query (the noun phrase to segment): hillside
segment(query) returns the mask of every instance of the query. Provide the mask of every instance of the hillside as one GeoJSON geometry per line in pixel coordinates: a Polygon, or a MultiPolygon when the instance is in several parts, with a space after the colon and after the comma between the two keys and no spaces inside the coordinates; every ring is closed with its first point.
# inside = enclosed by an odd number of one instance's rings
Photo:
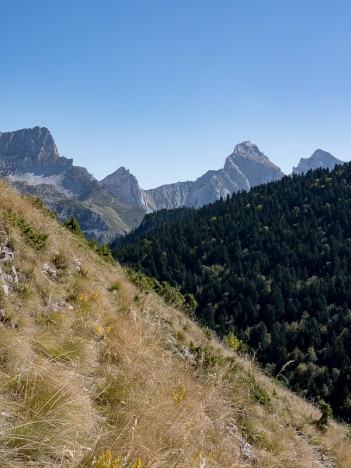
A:
{"type": "Polygon", "coordinates": [[[323,431],[314,423],[322,417],[319,409],[300,399],[259,372],[253,362],[240,357],[235,350],[236,344],[229,341],[227,347],[221,344],[209,330],[203,330],[185,314],[165,305],[161,298],[144,288],[139,289],[132,285],[119,265],[107,262],[91,250],[85,241],[56,223],[36,199],[22,197],[4,185],[0,185],[1,198],[0,219],[0,256],[1,304],[0,337],[0,466],[5,468],[34,467],[246,467],[250,466],[285,467],[345,467],[351,464],[350,442],[348,427],[331,421],[323,431]]]}
{"type": "MultiPolygon", "coordinates": [[[[335,413],[346,420],[351,419],[351,350],[349,345],[351,337],[351,234],[349,220],[351,216],[351,163],[332,170],[319,169],[302,176],[286,177],[282,180],[255,188],[189,213],[181,219],[152,230],[140,237],[134,232],[130,242],[128,236],[122,245],[115,250],[116,257],[158,279],[179,287],[183,293],[193,293],[198,304],[196,314],[201,321],[222,336],[232,331],[243,343],[244,348],[252,350],[269,374],[274,376],[289,362],[279,378],[301,395],[316,399],[323,398],[331,404],[335,413]]],[[[151,222],[156,225],[157,213],[151,222]]]]}

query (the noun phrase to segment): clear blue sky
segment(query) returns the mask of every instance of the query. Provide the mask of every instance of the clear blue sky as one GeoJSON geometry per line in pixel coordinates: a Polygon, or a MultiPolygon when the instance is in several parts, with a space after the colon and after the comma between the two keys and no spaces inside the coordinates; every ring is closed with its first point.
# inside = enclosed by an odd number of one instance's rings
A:
{"type": "Polygon", "coordinates": [[[351,160],[351,0],[66,0],[0,0],[1,22],[0,30],[1,58],[0,80],[1,92],[0,132],[41,125],[48,127],[54,137],[61,155],[74,158],[74,164],[85,166],[98,180],[122,166],[129,168],[144,189],[181,180],[193,180],[207,170],[220,168],[237,143],[249,139],[287,174],[301,157],[309,157],[315,149],[321,148],[344,160],[351,160]]]}

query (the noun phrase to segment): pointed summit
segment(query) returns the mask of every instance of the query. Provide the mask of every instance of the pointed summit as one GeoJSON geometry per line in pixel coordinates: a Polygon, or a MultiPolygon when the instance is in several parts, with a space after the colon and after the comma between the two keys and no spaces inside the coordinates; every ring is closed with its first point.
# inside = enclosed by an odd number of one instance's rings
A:
{"type": "Polygon", "coordinates": [[[234,165],[245,175],[251,187],[282,178],[284,175],[278,166],[272,163],[264,153],[260,151],[256,144],[252,143],[249,141],[245,141],[236,145],[232,154],[227,157],[224,168],[225,170],[230,171],[233,166],[234,165]]]}
{"type": "Polygon", "coordinates": [[[293,167],[293,174],[302,174],[308,172],[309,170],[313,170],[319,168],[327,168],[332,169],[338,164],[343,164],[344,162],[335,157],[331,154],[327,152],[320,149],[317,149],[310,158],[301,158],[299,163],[297,167],[293,167]]]}
{"type": "Polygon", "coordinates": [[[232,154],[233,155],[241,156],[246,158],[247,157],[265,157],[265,155],[258,149],[257,145],[249,141],[245,141],[236,145],[232,154]]]}
{"type": "Polygon", "coordinates": [[[134,205],[143,207],[148,212],[162,209],[178,208],[183,206],[199,208],[205,204],[213,202],[218,199],[242,190],[248,190],[253,186],[279,179],[284,176],[280,168],[275,165],[258,149],[257,145],[249,141],[245,141],[235,146],[233,153],[227,157],[223,169],[208,171],[194,181],[179,182],[158,187],[154,189],[146,190],[141,189],[135,177],[124,168],[120,168],[114,173],[106,177],[100,183],[104,188],[112,193],[127,205],[134,205]]]}
{"type": "Polygon", "coordinates": [[[153,202],[146,192],[141,189],[136,178],[129,170],[124,167],[121,167],[113,173],[105,177],[100,183],[105,189],[114,195],[123,203],[130,206],[139,206],[145,209],[146,212],[150,212],[154,210],[155,206],[153,202]]]}

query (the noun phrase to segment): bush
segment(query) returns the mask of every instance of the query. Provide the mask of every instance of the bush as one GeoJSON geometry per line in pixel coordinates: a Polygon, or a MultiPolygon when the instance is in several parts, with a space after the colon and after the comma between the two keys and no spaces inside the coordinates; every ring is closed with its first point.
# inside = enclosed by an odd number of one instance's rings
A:
{"type": "Polygon", "coordinates": [[[7,212],[9,220],[19,229],[33,247],[37,250],[41,250],[46,245],[46,241],[48,237],[48,235],[41,232],[35,229],[16,213],[12,210],[10,208],[7,212]]]}
{"type": "Polygon", "coordinates": [[[152,291],[159,295],[167,304],[178,309],[188,313],[193,313],[197,305],[195,298],[192,294],[183,295],[178,289],[173,287],[165,281],[161,283],[156,279],[147,276],[141,272],[137,272],[132,269],[127,267],[125,270],[131,282],[145,292],[150,292],[152,291]]]}
{"type": "Polygon", "coordinates": [[[70,231],[74,234],[78,236],[83,238],[84,237],[79,224],[75,217],[73,216],[71,216],[71,218],[63,223],[63,227],[64,226],[70,231]]]}
{"type": "Polygon", "coordinates": [[[93,239],[88,242],[89,247],[100,256],[102,257],[109,262],[114,262],[114,259],[110,250],[108,246],[104,243],[98,245],[95,239],[93,239]]]}

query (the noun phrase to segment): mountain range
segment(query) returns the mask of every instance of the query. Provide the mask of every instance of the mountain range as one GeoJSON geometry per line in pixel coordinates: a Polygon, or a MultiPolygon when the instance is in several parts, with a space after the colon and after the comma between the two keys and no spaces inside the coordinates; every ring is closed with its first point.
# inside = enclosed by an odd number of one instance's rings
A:
{"type": "Polygon", "coordinates": [[[125,168],[120,168],[113,174],[106,177],[100,182],[106,189],[128,204],[135,203],[146,208],[147,212],[163,209],[177,208],[183,206],[198,208],[240,190],[248,190],[252,187],[263,183],[282,178],[285,174],[275,165],[259,150],[257,146],[248,141],[235,146],[233,153],[227,157],[223,169],[217,170],[210,170],[194,181],[179,182],[162,186],[149,190],[142,190],[137,181],[125,168]],[[127,192],[133,196],[127,197],[127,192]]]}
{"type": "MultiPolygon", "coordinates": [[[[96,239],[100,242],[107,242],[116,237],[124,235],[139,225],[145,214],[162,209],[178,208],[183,206],[197,208],[238,191],[245,190],[264,183],[281,179],[284,175],[280,168],[274,164],[249,140],[235,146],[234,151],[226,159],[223,169],[208,171],[194,181],[178,182],[143,191],[135,177],[123,166],[99,182],[83,167],[73,165],[73,160],[60,155],[50,131],[44,126],[10,132],[0,133],[0,177],[5,177],[19,192],[27,192],[41,197],[47,205],[56,212],[60,221],[75,215],[85,236],[96,239]]],[[[319,149],[309,158],[302,158],[293,173],[300,174],[319,167],[331,167],[344,162],[319,149]]]]}
{"type": "Polygon", "coordinates": [[[127,206],[122,203],[111,193],[105,190],[91,174],[84,167],[74,166],[72,160],[60,155],[51,134],[47,128],[36,127],[32,129],[24,129],[12,132],[0,133],[0,177],[5,178],[20,192],[27,192],[41,197],[47,205],[56,212],[59,220],[63,220],[75,215],[86,237],[92,237],[100,241],[108,241],[116,236],[125,234],[135,227],[139,225],[145,213],[143,209],[137,206],[127,206]]]}

